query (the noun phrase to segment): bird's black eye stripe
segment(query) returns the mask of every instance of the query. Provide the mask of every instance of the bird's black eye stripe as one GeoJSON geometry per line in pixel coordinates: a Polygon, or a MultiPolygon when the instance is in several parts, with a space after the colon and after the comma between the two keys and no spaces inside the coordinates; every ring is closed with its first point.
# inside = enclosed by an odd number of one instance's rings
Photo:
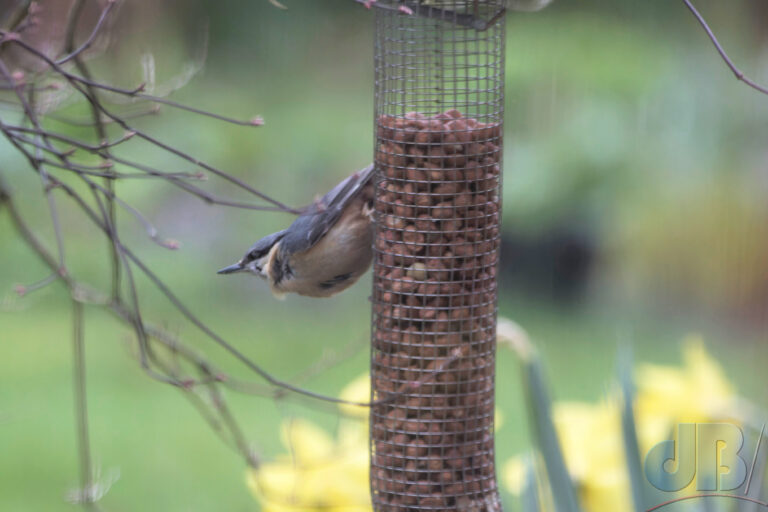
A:
{"type": "Polygon", "coordinates": [[[245,257],[243,262],[248,262],[255,261],[261,258],[266,254],[264,251],[260,250],[253,250],[248,253],[245,257]]]}

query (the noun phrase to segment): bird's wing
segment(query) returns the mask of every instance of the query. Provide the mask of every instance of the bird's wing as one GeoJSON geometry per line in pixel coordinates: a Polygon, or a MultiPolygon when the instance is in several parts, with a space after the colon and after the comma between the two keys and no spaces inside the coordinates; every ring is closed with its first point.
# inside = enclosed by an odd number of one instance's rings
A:
{"type": "Polygon", "coordinates": [[[345,208],[364,188],[370,182],[374,169],[373,163],[367,167],[354,173],[341,182],[312,206],[310,211],[298,217],[287,231],[281,243],[281,250],[290,253],[302,252],[314,246],[331,228],[340,218],[345,208]]]}

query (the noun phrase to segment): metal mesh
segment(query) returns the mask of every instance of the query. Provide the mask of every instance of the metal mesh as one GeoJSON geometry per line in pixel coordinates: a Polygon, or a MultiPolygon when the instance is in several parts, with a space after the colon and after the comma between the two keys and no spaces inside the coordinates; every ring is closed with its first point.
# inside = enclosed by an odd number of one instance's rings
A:
{"type": "Polygon", "coordinates": [[[413,15],[383,9],[376,12],[375,67],[376,99],[376,178],[375,193],[376,225],[373,293],[372,362],[371,461],[372,500],[377,511],[432,510],[501,511],[495,478],[493,435],[496,297],[496,276],[499,240],[499,211],[504,55],[503,0],[484,1],[434,0],[413,15]],[[481,24],[466,19],[491,21],[486,31],[473,28],[481,24]]]}

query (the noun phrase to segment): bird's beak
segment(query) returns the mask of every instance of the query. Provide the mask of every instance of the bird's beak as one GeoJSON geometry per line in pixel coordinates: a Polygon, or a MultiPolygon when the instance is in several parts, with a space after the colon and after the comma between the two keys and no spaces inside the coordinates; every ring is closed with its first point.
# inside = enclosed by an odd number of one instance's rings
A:
{"type": "Polygon", "coordinates": [[[239,262],[223,268],[217,271],[217,274],[228,274],[237,272],[245,270],[245,267],[239,262]]]}

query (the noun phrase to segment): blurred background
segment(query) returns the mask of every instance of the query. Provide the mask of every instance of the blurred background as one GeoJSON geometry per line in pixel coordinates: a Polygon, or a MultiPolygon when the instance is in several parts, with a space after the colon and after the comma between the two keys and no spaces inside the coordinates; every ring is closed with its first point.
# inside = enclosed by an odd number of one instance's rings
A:
{"type": "MultiPolygon", "coordinates": [[[[541,12],[508,14],[503,229],[500,312],[525,328],[542,353],[556,399],[598,401],[613,377],[618,344],[630,342],[638,361],[668,364],[679,363],[682,338],[697,332],[742,395],[761,407],[768,406],[764,375],[768,351],[768,98],[736,81],[681,1],[581,0],[556,2],[541,12]]],[[[266,1],[136,0],[122,4],[108,49],[92,61],[97,76],[130,89],[142,81],[150,54],[157,92],[182,80],[206,55],[202,70],[171,97],[181,102],[239,118],[263,115],[265,126],[244,129],[168,108],[135,121],[136,125],[292,205],[303,205],[373,159],[372,13],[350,0],[284,0],[284,11],[266,1]]],[[[202,318],[249,356],[280,377],[333,396],[368,368],[370,276],[331,301],[293,297],[277,302],[260,280],[217,276],[215,270],[236,260],[253,241],[290,223],[290,215],[212,207],[175,188],[138,181],[120,182],[120,192],[182,246],[173,253],[150,243],[132,219],[122,215],[122,235],[202,318]],[[318,361],[337,361],[315,375],[307,372],[318,361]]],[[[110,510],[259,510],[244,483],[244,462],[220,443],[176,389],[149,381],[137,366],[131,331],[95,308],[87,308],[86,341],[93,455],[103,481],[115,481],[102,503],[110,510]]],[[[13,289],[45,277],[46,269],[17,237],[6,214],[0,215],[0,510],[71,510],[65,495],[77,485],[77,457],[72,407],[69,301],[55,284],[22,298],[13,289]]],[[[739,68],[758,82],[768,83],[768,4],[759,0],[728,2],[701,0],[698,6],[739,68]]],[[[289,417],[306,417],[333,431],[339,420],[334,408],[295,400],[274,400],[232,396],[232,405],[256,451],[266,459],[281,452],[278,426],[289,417]]],[[[529,446],[518,368],[513,355],[501,349],[497,365],[497,403],[505,419],[497,435],[497,457],[501,461],[529,446]]],[[[81,215],[61,200],[70,272],[100,287],[108,280],[106,244],[81,215]]],[[[37,178],[4,139],[0,144],[1,171],[17,192],[23,211],[50,243],[53,237],[37,178]]],[[[139,280],[145,316],[200,348],[235,375],[247,373],[190,327],[146,281],[139,280]]],[[[191,170],[186,163],[134,141],[120,147],[165,170],[191,170]]],[[[87,109],[64,100],[58,115],[86,120],[87,109]]],[[[238,198],[238,191],[213,178],[202,186],[219,194],[238,198]]],[[[77,134],[77,129],[63,124],[56,129],[77,134]]]]}

